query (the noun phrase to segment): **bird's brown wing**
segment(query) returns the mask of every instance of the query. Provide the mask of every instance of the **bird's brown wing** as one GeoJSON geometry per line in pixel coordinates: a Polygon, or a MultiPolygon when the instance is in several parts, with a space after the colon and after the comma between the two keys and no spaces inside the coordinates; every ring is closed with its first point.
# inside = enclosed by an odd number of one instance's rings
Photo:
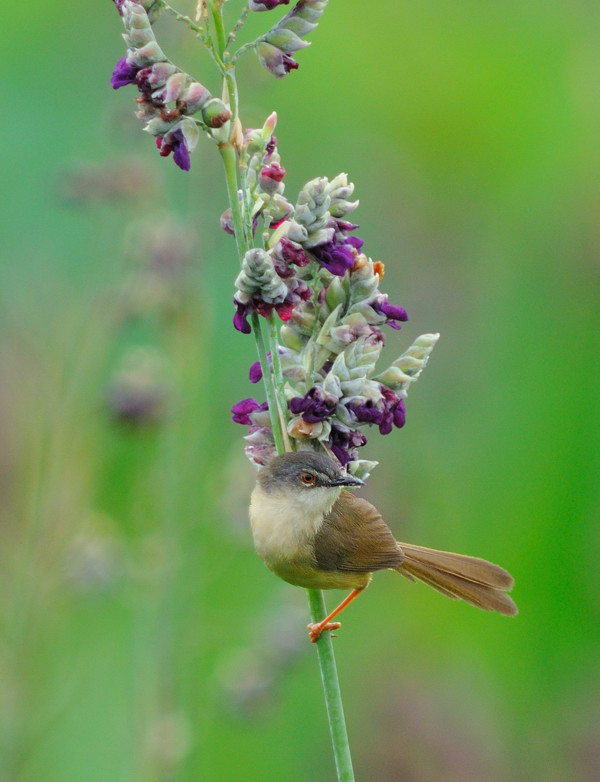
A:
{"type": "Polygon", "coordinates": [[[315,556],[317,567],[327,571],[368,572],[388,568],[397,568],[403,561],[404,555],[390,530],[375,507],[368,502],[344,490],[329,513],[325,517],[315,539],[315,556]]]}

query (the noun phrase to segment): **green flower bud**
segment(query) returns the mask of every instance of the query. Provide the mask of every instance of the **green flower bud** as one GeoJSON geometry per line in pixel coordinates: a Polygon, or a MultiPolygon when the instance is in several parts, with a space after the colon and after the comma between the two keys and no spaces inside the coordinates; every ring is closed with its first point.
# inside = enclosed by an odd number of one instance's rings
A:
{"type": "Polygon", "coordinates": [[[315,318],[314,308],[310,306],[306,306],[301,308],[297,308],[293,314],[292,319],[302,333],[310,337],[312,334],[314,326],[315,318]]]}
{"type": "Polygon", "coordinates": [[[279,193],[274,193],[268,206],[268,213],[272,223],[276,223],[289,217],[294,213],[294,206],[287,200],[283,194],[279,193]]]}
{"type": "Polygon", "coordinates": [[[339,304],[345,305],[348,300],[348,280],[347,276],[342,277],[334,276],[327,287],[325,295],[325,300],[329,309],[334,309],[339,304]]]}
{"type": "Polygon", "coordinates": [[[301,352],[305,346],[307,341],[306,337],[302,334],[300,330],[292,320],[282,325],[280,328],[280,337],[285,347],[297,352],[301,352]]]}
{"type": "Polygon", "coordinates": [[[410,385],[417,380],[425,367],[432,351],[439,338],[440,334],[425,334],[418,337],[412,345],[389,367],[382,373],[373,379],[390,388],[400,396],[406,396],[410,385]]]}
{"type": "Polygon", "coordinates": [[[315,231],[309,231],[309,236],[303,243],[304,247],[308,249],[328,242],[332,240],[336,230],[333,228],[322,228],[315,231]]]}
{"type": "Polygon", "coordinates": [[[280,229],[276,232],[278,241],[285,235],[292,241],[296,242],[299,244],[304,244],[308,238],[308,231],[305,226],[301,225],[294,220],[291,220],[287,225],[281,226],[281,233],[279,233],[280,229]]]}
{"type": "Polygon", "coordinates": [[[230,110],[223,101],[217,98],[212,98],[203,105],[201,110],[203,120],[208,127],[213,128],[219,128],[232,118],[232,114],[230,110]]]}
{"type": "Polygon", "coordinates": [[[357,208],[359,204],[358,200],[352,202],[348,200],[349,196],[354,192],[354,184],[347,181],[347,174],[342,173],[337,176],[329,183],[328,192],[331,200],[329,208],[331,215],[337,218],[342,218],[357,208]]]}
{"type": "Polygon", "coordinates": [[[340,382],[338,378],[332,373],[327,373],[322,385],[324,393],[334,396],[338,398],[338,399],[342,397],[342,391],[340,382]]]}
{"type": "Polygon", "coordinates": [[[285,24],[285,28],[293,32],[299,36],[303,36],[309,33],[317,27],[317,24],[297,16],[288,19],[285,24]]]}
{"type": "Polygon", "coordinates": [[[249,250],[245,255],[242,264],[242,268],[235,282],[237,290],[236,299],[242,303],[246,303],[254,293],[260,292],[261,297],[265,302],[274,303],[279,303],[283,302],[288,292],[287,286],[274,269],[270,255],[265,251],[259,248],[249,250]],[[241,296],[238,294],[246,294],[241,296]]]}
{"type": "Polygon", "coordinates": [[[317,22],[326,7],[328,3],[328,0],[303,0],[303,2],[298,4],[290,13],[290,15],[294,15],[310,22],[317,22]]]}
{"type": "Polygon", "coordinates": [[[283,28],[268,34],[265,39],[269,43],[275,46],[282,51],[289,54],[306,47],[310,45],[309,43],[300,39],[295,33],[288,29],[283,28]]]}
{"type": "Polygon", "coordinates": [[[140,48],[130,50],[128,54],[128,60],[133,63],[142,67],[153,64],[160,61],[165,61],[166,57],[158,44],[154,39],[140,48]]]}
{"type": "Polygon", "coordinates": [[[316,339],[316,343],[323,346],[327,344],[329,340],[329,333],[336,323],[341,307],[341,303],[333,310],[325,320],[316,339]]]}
{"type": "Polygon", "coordinates": [[[372,471],[380,462],[375,461],[365,460],[359,459],[361,460],[355,460],[349,463],[348,470],[351,474],[360,479],[366,481],[372,471]]]}

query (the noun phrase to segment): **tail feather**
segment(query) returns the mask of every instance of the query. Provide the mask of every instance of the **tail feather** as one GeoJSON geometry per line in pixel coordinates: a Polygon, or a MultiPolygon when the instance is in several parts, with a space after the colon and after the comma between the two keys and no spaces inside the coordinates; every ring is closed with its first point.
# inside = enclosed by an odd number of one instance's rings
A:
{"type": "Polygon", "coordinates": [[[406,544],[398,543],[405,555],[403,562],[397,569],[399,573],[411,580],[418,579],[453,599],[462,599],[471,604],[484,610],[495,611],[505,615],[514,615],[518,613],[518,609],[511,597],[504,592],[512,588],[514,580],[508,571],[483,559],[406,544]]]}

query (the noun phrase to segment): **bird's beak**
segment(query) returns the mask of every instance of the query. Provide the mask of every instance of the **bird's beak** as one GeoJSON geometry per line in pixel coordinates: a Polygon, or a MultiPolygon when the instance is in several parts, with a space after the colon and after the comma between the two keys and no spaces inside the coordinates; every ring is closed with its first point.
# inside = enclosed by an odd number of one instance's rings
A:
{"type": "Polygon", "coordinates": [[[364,481],[354,476],[347,474],[349,475],[342,476],[331,483],[332,486],[360,486],[364,485],[364,481]]]}

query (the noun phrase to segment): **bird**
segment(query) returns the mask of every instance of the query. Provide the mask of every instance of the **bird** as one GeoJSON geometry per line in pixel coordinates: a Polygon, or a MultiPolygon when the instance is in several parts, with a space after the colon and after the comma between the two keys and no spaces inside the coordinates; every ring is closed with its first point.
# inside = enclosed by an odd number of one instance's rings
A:
{"type": "Polygon", "coordinates": [[[390,569],[412,581],[420,580],[453,600],[462,600],[481,609],[511,616],[518,614],[517,606],[507,593],[514,586],[514,578],[504,568],[480,558],[399,542],[374,505],[347,489],[363,485],[363,481],[345,471],[335,458],[310,449],[276,455],[260,469],[250,501],[249,515],[255,549],[268,568],[287,583],[310,589],[350,589],[348,596],[323,620],[308,625],[310,641],[316,643],[324,631],[338,630],[341,624],[332,620],[368,586],[375,571],[390,569]]]}

